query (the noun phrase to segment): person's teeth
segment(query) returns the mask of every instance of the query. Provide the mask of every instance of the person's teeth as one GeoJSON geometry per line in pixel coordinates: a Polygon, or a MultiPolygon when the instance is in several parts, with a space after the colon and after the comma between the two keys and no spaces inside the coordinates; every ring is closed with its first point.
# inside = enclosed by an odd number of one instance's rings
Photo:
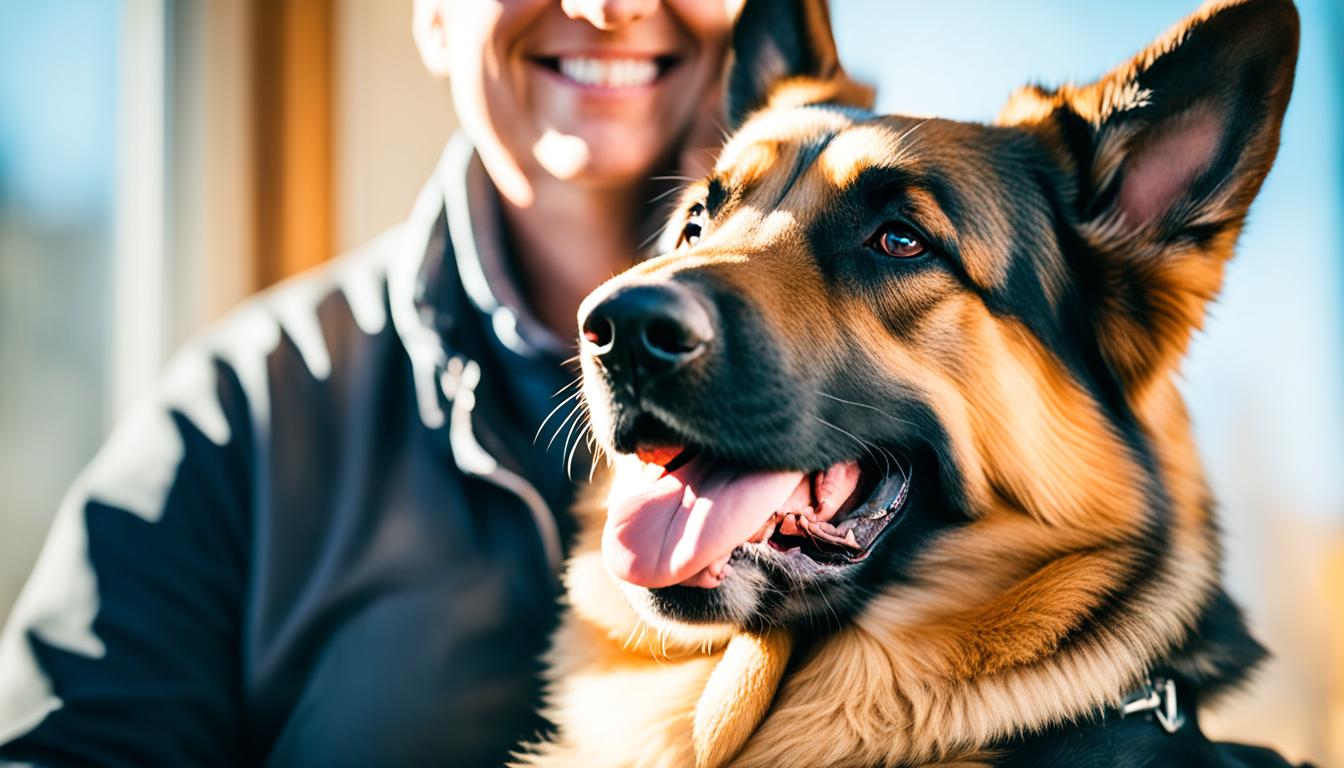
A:
{"type": "Polygon", "coordinates": [[[583,85],[611,88],[627,88],[638,87],[650,84],[657,78],[658,70],[656,63],[651,59],[602,59],[587,57],[561,57],[558,63],[559,72],[568,79],[583,85]]]}
{"type": "Polygon", "coordinates": [[[562,75],[571,80],[578,81],[581,76],[579,72],[581,64],[578,60],[563,58],[558,61],[558,68],[562,75]]]}

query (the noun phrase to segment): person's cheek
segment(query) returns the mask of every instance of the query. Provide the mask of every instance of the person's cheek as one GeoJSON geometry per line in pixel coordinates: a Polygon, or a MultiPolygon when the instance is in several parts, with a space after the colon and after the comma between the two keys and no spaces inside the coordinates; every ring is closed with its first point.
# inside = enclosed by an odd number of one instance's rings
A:
{"type": "Polygon", "coordinates": [[[741,5],[741,1],[725,0],[665,0],[666,6],[706,51],[721,50],[725,49],[731,32],[732,23],[737,7],[741,5]]]}
{"type": "MultiPolygon", "coordinates": [[[[526,107],[526,83],[521,48],[526,32],[540,13],[559,0],[503,0],[491,2],[479,0],[454,0],[449,32],[454,64],[454,100],[460,112],[478,113],[481,120],[506,143],[510,124],[517,124],[526,107]]],[[[471,116],[458,114],[469,121],[471,116]]]]}
{"type": "Polygon", "coordinates": [[[668,9],[695,42],[695,59],[692,63],[697,93],[718,85],[723,73],[731,33],[732,17],[728,4],[723,0],[667,0],[668,9]]]}
{"type": "Polygon", "coordinates": [[[684,140],[679,164],[681,173],[698,178],[707,174],[713,165],[717,149],[722,142],[722,127],[725,123],[721,85],[731,33],[732,22],[742,2],[729,0],[666,0],[667,8],[695,42],[696,60],[692,62],[694,84],[688,91],[702,95],[692,106],[693,114],[689,116],[690,127],[684,140]]]}

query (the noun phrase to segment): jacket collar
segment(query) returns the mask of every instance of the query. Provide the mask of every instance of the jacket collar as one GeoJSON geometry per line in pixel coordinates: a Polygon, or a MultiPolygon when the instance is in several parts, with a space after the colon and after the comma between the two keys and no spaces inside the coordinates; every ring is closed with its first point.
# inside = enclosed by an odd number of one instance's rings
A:
{"type": "Polygon", "coordinates": [[[493,330],[507,348],[517,354],[530,357],[541,354],[566,355],[573,350],[536,318],[524,300],[507,253],[508,239],[503,232],[501,208],[494,188],[477,153],[463,134],[458,134],[449,146],[450,164],[441,174],[450,242],[458,277],[468,297],[477,310],[490,317],[493,330]]]}
{"type": "MultiPolygon", "coordinates": [[[[509,351],[523,356],[566,355],[571,350],[528,311],[509,267],[498,202],[475,149],[461,132],[449,141],[403,228],[400,246],[389,267],[389,291],[393,322],[413,361],[417,382],[433,381],[435,371],[441,371],[451,353],[454,321],[463,311],[476,311],[488,318],[490,328],[509,351]],[[464,293],[470,306],[460,306],[459,296],[464,293]]],[[[445,419],[432,386],[421,385],[417,395],[423,420],[431,427],[441,426],[445,419]]]]}
{"type": "MultiPolygon", "coordinates": [[[[507,268],[496,200],[473,147],[461,133],[449,141],[432,176],[419,195],[388,266],[388,298],[393,324],[410,360],[418,410],[423,423],[433,431],[445,427],[453,459],[461,471],[482,478],[518,496],[533,515],[551,571],[558,575],[562,556],[561,538],[552,512],[534,486],[502,455],[494,455],[481,444],[489,441],[490,425],[477,416],[476,386],[480,383],[481,366],[454,343],[454,330],[467,312],[478,312],[488,319],[490,329],[511,353],[527,356],[547,354],[565,347],[526,311],[507,268]]],[[[484,340],[458,337],[467,349],[480,349],[484,340]]],[[[461,323],[476,329],[476,323],[461,323]]]]}

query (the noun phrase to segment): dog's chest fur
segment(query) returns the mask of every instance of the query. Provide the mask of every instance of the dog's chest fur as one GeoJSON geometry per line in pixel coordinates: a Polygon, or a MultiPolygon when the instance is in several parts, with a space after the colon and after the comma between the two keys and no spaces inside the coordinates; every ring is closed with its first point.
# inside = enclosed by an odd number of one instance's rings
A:
{"type": "Polygon", "coordinates": [[[1002,719],[1019,720],[1013,701],[1034,684],[1028,677],[997,690],[928,686],[921,682],[918,655],[901,660],[902,639],[859,622],[795,652],[792,637],[782,633],[766,638],[711,633],[681,636],[658,632],[642,622],[603,565],[599,551],[600,521],[590,512],[565,576],[570,603],[548,656],[546,716],[558,728],[555,737],[521,758],[520,765],[667,768],[686,766],[722,766],[772,768],[794,765],[802,754],[809,766],[988,765],[976,745],[1002,719]]]}

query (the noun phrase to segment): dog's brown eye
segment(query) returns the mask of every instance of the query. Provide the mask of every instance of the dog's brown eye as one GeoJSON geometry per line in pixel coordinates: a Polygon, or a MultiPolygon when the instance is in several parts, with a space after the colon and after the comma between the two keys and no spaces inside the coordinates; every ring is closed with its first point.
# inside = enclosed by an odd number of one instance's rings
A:
{"type": "Polygon", "coordinates": [[[691,207],[688,213],[688,219],[678,240],[677,247],[694,245],[701,237],[703,229],[703,222],[705,210],[702,204],[697,203],[691,207]]]}
{"type": "Polygon", "coordinates": [[[927,251],[927,247],[922,239],[909,228],[899,224],[892,223],[883,226],[869,243],[870,246],[887,256],[904,259],[914,258],[922,255],[927,251]]]}

